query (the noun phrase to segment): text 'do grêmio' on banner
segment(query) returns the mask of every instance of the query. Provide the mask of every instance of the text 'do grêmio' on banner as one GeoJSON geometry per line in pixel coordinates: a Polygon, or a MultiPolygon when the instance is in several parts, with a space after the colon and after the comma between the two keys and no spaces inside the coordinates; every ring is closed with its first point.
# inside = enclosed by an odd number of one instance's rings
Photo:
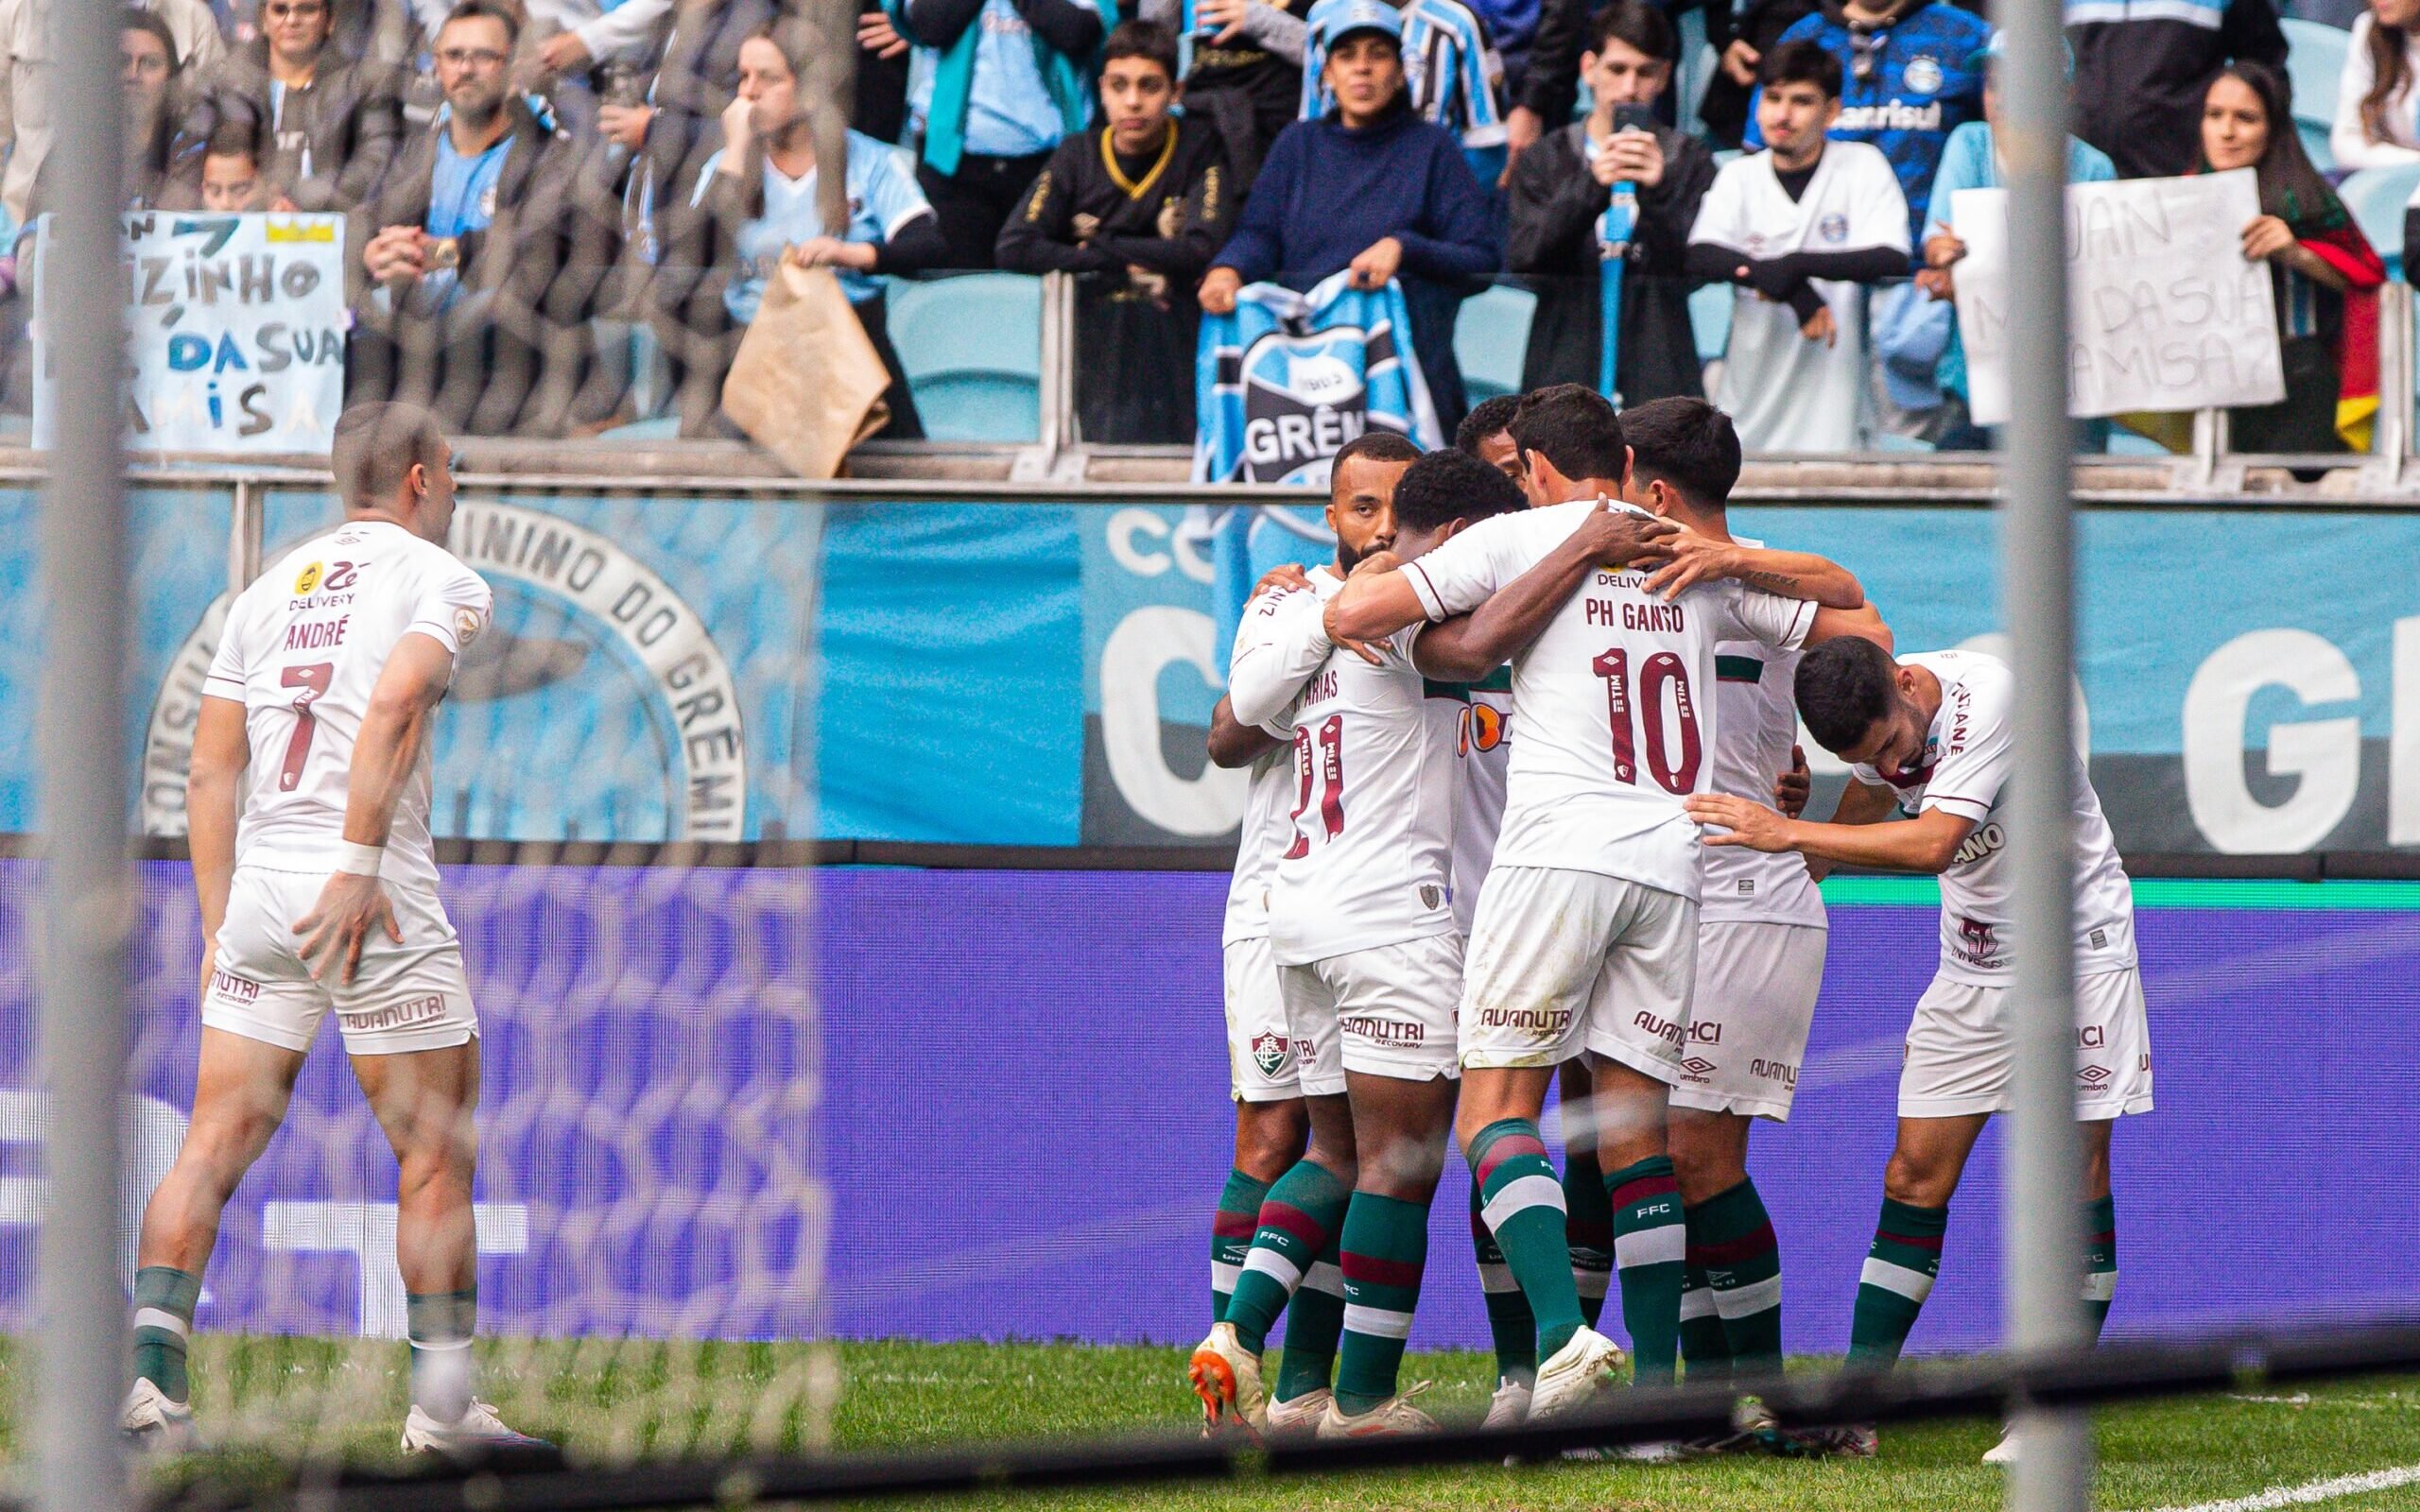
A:
{"type": "MultiPolygon", "coordinates": [[[[325,454],[342,405],[347,320],[344,217],[335,214],[218,215],[135,212],[123,215],[121,253],[128,298],[127,443],[138,451],[212,454],[325,454]]],[[[53,234],[46,215],[34,235],[34,445],[48,447],[56,425],[54,368],[42,296],[43,267],[53,234]]]]}
{"type": "MultiPolygon", "coordinates": [[[[2074,184],[2067,189],[2070,414],[2084,417],[2270,404],[2286,397],[2270,267],[2243,257],[2242,231],[2260,212],[2255,173],[2244,169],[2192,177],[2074,184]]],[[[1955,266],[1955,302],[1968,366],[1972,414],[1978,424],[2004,424],[2010,415],[2007,332],[2011,320],[2006,190],[1985,189],[1954,193],[1951,223],[1967,252],[1955,266]]]]}

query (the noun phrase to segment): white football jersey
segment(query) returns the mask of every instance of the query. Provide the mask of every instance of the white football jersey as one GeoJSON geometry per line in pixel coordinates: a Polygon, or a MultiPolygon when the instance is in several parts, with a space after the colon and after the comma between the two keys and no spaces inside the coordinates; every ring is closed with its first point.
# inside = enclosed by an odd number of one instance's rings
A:
{"type": "MultiPolygon", "coordinates": [[[[1646,591],[1647,570],[1596,568],[1513,664],[1512,695],[1522,726],[1509,766],[1507,804],[1494,864],[1592,871],[1697,899],[1701,889],[1701,831],[1681,807],[1685,797],[1712,789],[1717,642],[1746,639],[1779,649],[1796,649],[1811,626],[1815,606],[1724,581],[1701,585],[1670,602],[1646,591]]],[[[1403,569],[1428,616],[1434,621],[1472,610],[1549,554],[1584,522],[1599,501],[1582,500],[1483,520],[1403,569]]]]}
{"type": "MultiPolygon", "coordinates": [[[[331,871],[339,856],[355,737],[385,663],[406,632],[424,633],[457,655],[488,625],[493,598],[487,583],[445,550],[385,521],[357,521],[310,540],[277,561],[237,597],[228,614],[203,692],[244,704],[251,756],[236,862],[295,871],[331,871]]],[[[438,877],[429,837],[430,755],[426,747],[393,815],[381,875],[398,885],[434,889],[438,877]]]]}
{"type": "MultiPolygon", "coordinates": [[[[1717,717],[1714,739],[1714,791],[1772,806],[1775,779],[1789,769],[1798,729],[1794,699],[1794,673],[1801,655],[1745,641],[1722,641],[1716,645],[1717,717]]],[[[1828,927],[1823,900],[1802,855],[1793,851],[1768,853],[1737,846],[1706,848],[1700,917],[1703,921],[1747,921],[1828,927]]],[[[1764,543],[1735,536],[1739,544],[1756,548],[1764,543]]]]}
{"type": "Polygon", "coordinates": [[[1475,915],[1478,895],[1493,862],[1506,803],[1512,729],[1512,697],[1509,667],[1501,667],[1467,689],[1467,702],[1459,709],[1454,741],[1458,762],[1452,869],[1452,901],[1457,931],[1468,936],[1475,915]]]}
{"type": "MultiPolygon", "coordinates": [[[[2005,985],[2011,971],[2012,879],[2002,800],[2012,767],[2014,678],[2004,662],[1976,651],[1944,651],[1901,657],[1900,664],[1925,667],[1941,681],[1943,699],[1914,772],[1887,778],[1868,765],[1851,767],[1857,781],[1896,789],[1902,808],[1911,815],[1937,808],[1977,823],[1941,878],[1941,975],[1978,985],[2005,985]]],[[[2122,970],[2136,965],[2131,886],[2082,757],[2071,755],[2075,839],[2076,970],[2080,976],[2122,970]]]]}
{"type": "MultiPolygon", "coordinates": [[[[1322,600],[1315,592],[1284,588],[1255,595],[1247,606],[1231,652],[1229,680],[1231,709],[1239,720],[1287,739],[1292,732],[1283,725],[1284,711],[1304,680],[1324,662],[1329,644],[1316,627],[1322,600]]],[[[1289,810],[1296,785],[1291,747],[1282,747],[1252,764],[1237,850],[1222,927],[1222,945],[1268,936],[1268,893],[1277,857],[1292,840],[1289,810]]],[[[1341,581],[1323,565],[1308,573],[1314,584],[1341,581]]]]}
{"type": "MultiPolygon", "coordinates": [[[[1270,898],[1270,941],[1278,965],[1299,965],[1455,931],[1450,901],[1455,771],[1452,733],[1457,706],[1449,699],[1431,699],[1409,653],[1417,625],[1373,645],[1382,660],[1374,665],[1349,649],[1336,648],[1304,685],[1289,712],[1295,786],[1290,812],[1291,838],[1277,859],[1270,898]]],[[[1332,576],[1317,588],[1322,600],[1341,587],[1332,576]]]]}

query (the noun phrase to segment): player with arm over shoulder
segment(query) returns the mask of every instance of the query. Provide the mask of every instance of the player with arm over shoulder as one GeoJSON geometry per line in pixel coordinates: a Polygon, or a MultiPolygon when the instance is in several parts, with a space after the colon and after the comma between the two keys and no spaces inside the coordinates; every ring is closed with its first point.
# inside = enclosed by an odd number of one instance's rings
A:
{"type": "MultiPolygon", "coordinates": [[[[1684,1255],[1683,1215],[1665,1140],[1668,1090],[1680,1079],[1695,963],[1699,848],[1681,801],[1711,781],[1706,750],[1716,642],[1742,638],[1783,650],[1851,629],[1834,611],[1720,578],[1665,595],[1634,559],[1572,567],[1572,586],[1539,633],[1513,655],[1513,700],[1523,727],[1513,750],[1502,833],[1473,931],[1459,1032],[1464,1085],[1456,1126],[1483,1194],[1483,1214],[1537,1320],[1540,1365],[1530,1416],[1547,1418],[1580,1407],[1611,1383],[1620,1349],[1584,1324],[1571,1272],[1564,1197],[1536,1125],[1555,1067],[1584,1049],[1595,1064],[1599,1158],[1612,1199],[1616,1262],[1624,1314],[1646,1380],[1668,1379],[1674,1370],[1684,1255]]],[[[1329,633],[1367,638],[1478,610],[1470,626],[1485,628],[1484,606],[1566,543],[1629,479],[1630,453],[1613,407],[1590,389],[1565,385],[1529,396],[1512,423],[1537,508],[1480,523],[1413,563],[1352,578],[1328,607],[1329,633]]]]}
{"type": "Polygon", "coordinates": [[[343,523],[292,549],[234,600],[204,686],[188,779],[189,842],[203,926],[201,1044],[193,1117],[173,1168],[151,1195],[141,1224],[133,1316],[136,1373],[123,1425],[143,1445],[175,1450],[193,1439],[185,1358],[193,1316],[225,1203],[278,1128],[320,1022],[334,1009],[354,1074],[399,1161],[396,1260],[406,1287],[412,1402],[401,1438],[406,1452],[541,1448],[474,1399],[470,1349],[476,1314],[473,1181],[479,1067],[477,1026],[457,936],[439,899],[428,823],[432,727],[458,655],[489,622],[490,588],[445,549],[456,490],[446,443],[432,415],[406,404],[371,404],[350,409],[337,422],[332,465],[346,508],[343,523]]]}
{"type": "Polygon", "coordinates": [[[1211,1429],[1239,1422],[1255,1430],[1311,1432],[1325,1411],[1345,1304],[1337,1246],[1357,1168],[1354,1129],[1342,1085],[1304,1084],[1312,1047],[1305,1030],[1290,1023],[1270,946],[1270,891],[1279,859],[1295,839],[1294,811],[1301,781],[1288,710],[1338,646],[1321,627],[1321,592],[1332,592],[1359,561],[1393,544],[1395,487],[1420,450],[1396,432],[1371,429],[1347,443],[1333,460],[1326,521],[1338,542],[1335,561],[1310,569],[1281,568],[1265,577],[1246,606],[1231,655],[1228,694],[1214,708],[1207,747],[1216,765],[1251,770],[1222,936],[1224,996],[1236,1134],[1235,1160],[1213,1223],[1214,1328],[1187,1368],[1211,1429]],[[1268,1333],[1281,1312],[1288,1312],[1286,1348],[1271,1406],[1258,1366],[1268,1333]]]}
{"type": "MultiPolygon", "coordinates": [[[[2014,679],[2005,663],[1980,653],[1950,650],[1893,659],[1877,647],[1845,644],[1808,653],[1795,674],[1796,703],[1812,737],[1851,765],[1854,780],[1832,824],[1793,820],[1736,796],[1701,796],[1688,808],[1708,828],[1707,846],[1800,851],[1815,862],[1938,874],[1942,897],[1939,971],[1913,1011],[1900,1082],[1897,1141],[1885,1174],[1883,1209],[1856,1300],[1849,1364],[1882,1370],[1894,1363],[1937,1275],[1949,1201],[1988,1117],[2010,1107],[2014,1046],[2010,1000],[2012,893],[2002,804],[2011,769],[2014,679]]],[[[2080,755],[2072,775],[2076,916],[2073,938],[2077,1038],[2075,1108],[2084,1134],[2085,1296],[2096,1334],[2115,1293],[2115,1224],[2108,1160],[2113,1120],[2152,1109],[2152,1074],[2128,878],[2080,755]]],[[[1838,1448],[1872,1453],[1873,1431],[1845,1435],[1838,1448]]]]}

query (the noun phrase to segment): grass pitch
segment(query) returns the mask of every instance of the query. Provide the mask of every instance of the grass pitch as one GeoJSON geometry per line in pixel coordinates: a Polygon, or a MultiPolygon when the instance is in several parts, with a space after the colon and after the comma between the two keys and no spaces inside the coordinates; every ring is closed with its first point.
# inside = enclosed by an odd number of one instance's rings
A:
{"type": "MultiPolygon", "coordinates": [[[[680,1345],[496,1341],[482,1346],[483,1391],[516,1427],[558,1439],[591,1462],[759,1449],[911,1450],[1032,1437],[1185,1428],[1197,1420],[1179,1349],[1040,1344],[680,1345]]],[[[1973,1421],[1886,1431],[1877,1460],[1812,1462],[1740,1457],[1668,1466],[1587,1465],[1427,1470],[886,1503],[940,1507],[1225,1509],[1420,1508],[1556,1512],[1978,1512],[2000,1506],[2002,1473],[1979,1462],[1997,1425],[1973,1421]]],[[[2368,1379],[2305,1390],[2206,1396],[2115,1408],[2099,1414],[2097,1505],[2108,1512],[2198,1508],[2348,1476],[2420,1466],[2420,1379],[2368,1379]]],[[[196,1403],[218,1469],[243,1479],[304,1454],[390,1460],[406,1397],[402,1346],[349,1341],[204,1337],[195,1341],[196,1403]]],[[[1477,1419],[1493,1386],[1492,1361],[1479,1352],[1445,1351],[1411,1355],[1404,1378],[1436,1383],[1422,1401],[1443,1418],[1477,1419]]],[[[2262,1503],[2342,1512],[2420,1509],[2420,1478],[2362,1492],[2262,1503]]]]}

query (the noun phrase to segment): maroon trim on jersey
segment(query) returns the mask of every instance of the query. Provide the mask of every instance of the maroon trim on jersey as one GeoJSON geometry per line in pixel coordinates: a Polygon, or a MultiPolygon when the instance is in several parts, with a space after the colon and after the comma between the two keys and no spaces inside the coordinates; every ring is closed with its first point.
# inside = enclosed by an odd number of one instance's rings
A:
{"type": "Polygon", "coordinates": [[[1442,596],[1437,593],[1432,580],[1427,576],[1417,560],[1404,564],[1404,570],[1408,573],[1418,572],[1423,584],[1426,586],[1427,592],[1423,600],[1424,613],[1428,603],[1443,604],[1442,596]]]}

